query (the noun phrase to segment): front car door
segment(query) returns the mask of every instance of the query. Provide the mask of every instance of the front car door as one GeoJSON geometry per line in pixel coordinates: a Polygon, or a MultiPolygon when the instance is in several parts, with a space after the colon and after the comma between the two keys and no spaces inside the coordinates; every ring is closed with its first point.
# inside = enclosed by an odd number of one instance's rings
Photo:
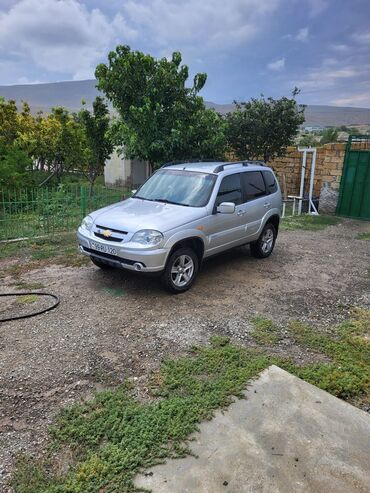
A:
{"type": "Polygon", "coordinates": [[[245,225],[244,214],[245,210],[243,202],[243,194],[240,172],[225,176],[222,180],[215,200],[214,209],[214,214],[208,216],[208,221],[206,233],[209,241],[207,255],[215,253],[240,244],[245,234],[245,225]],[[222,214],[215,211],[222,202],[231,202],[235,204],[236,208],[234,214],[222,214]]]}
{"type": "Polygon", "coordinates": [[[260,231],[262,221],[265,215],[268,211],[271,205],[268,199],[265,182],[261,171],[246,171],[241,174],[244,200],[246,203],[244,204],[245,208],[244,222],[245,226],[245,236],[248,241],[254,238],[260,231]]]}

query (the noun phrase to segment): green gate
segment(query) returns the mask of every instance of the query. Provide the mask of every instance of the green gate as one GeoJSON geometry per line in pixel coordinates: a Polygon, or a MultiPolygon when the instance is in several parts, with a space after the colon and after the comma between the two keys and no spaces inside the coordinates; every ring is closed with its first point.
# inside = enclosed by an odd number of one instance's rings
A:
{"type": "Polygon", "coordinates": [[[351,135],[347,144],[340,187],[339,198],[337,208],[337,214],[349,217],[364,219],[370,219],[370,135],[351,135]]]}

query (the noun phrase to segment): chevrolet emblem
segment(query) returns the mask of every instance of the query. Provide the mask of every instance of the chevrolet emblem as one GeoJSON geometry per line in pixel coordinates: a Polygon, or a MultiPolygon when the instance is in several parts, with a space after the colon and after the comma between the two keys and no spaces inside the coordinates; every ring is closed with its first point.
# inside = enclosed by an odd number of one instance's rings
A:
{"type": "Polygon", "coordinates": [[[108,229],[107,229],[102,232],[102,233],[104,237],[108,238],[112,236],[112,231],[108,229]]]}

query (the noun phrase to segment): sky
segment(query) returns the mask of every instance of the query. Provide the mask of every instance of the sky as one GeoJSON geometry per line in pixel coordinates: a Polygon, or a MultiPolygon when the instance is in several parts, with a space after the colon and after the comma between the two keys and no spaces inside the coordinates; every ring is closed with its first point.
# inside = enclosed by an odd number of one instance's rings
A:
{"type": "Polygon", "coordinates": [[[370,107],[370,0],[83,0],[0,0],[0,85],[92,79],[97,64],[106,61],[108,52],[118,44],[128,44],[132,49],[143,51],[157,57],[170,57],[173,51],[180,51],[193,76],[196,72],[207,72],[207,82],[201,94],[206,100],[218,103],[229,103],[235,100],[244,101],[261,94],[274,97],[289,96],[295,85],[301,90],[299,101],[308,104],[324,104],[342,106],[370,107]]]}

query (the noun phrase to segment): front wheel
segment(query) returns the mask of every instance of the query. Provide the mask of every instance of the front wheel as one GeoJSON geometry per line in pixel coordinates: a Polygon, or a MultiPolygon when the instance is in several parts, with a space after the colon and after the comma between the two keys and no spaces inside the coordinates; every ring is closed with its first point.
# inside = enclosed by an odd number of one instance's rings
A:
{"type": "Polygon", "coordinates": [[[190,248],[180,248],[171,254],[170,258],[168,260],[162,276],[162,281],[166,289],[173,293],[180,293],[189,289],[195,280],[199,269],[199,262],[196,253],[190,248]]]}
{"type": "Polygon", "coordinates": [[[273,251],[276,240],[277,235],[276,228],[271,223],[267,223],[264,227],[260,236],[257,241],[250,244],[250,248],[252,255],[258,258],[265,258],[269,256],[273,251]]]}

